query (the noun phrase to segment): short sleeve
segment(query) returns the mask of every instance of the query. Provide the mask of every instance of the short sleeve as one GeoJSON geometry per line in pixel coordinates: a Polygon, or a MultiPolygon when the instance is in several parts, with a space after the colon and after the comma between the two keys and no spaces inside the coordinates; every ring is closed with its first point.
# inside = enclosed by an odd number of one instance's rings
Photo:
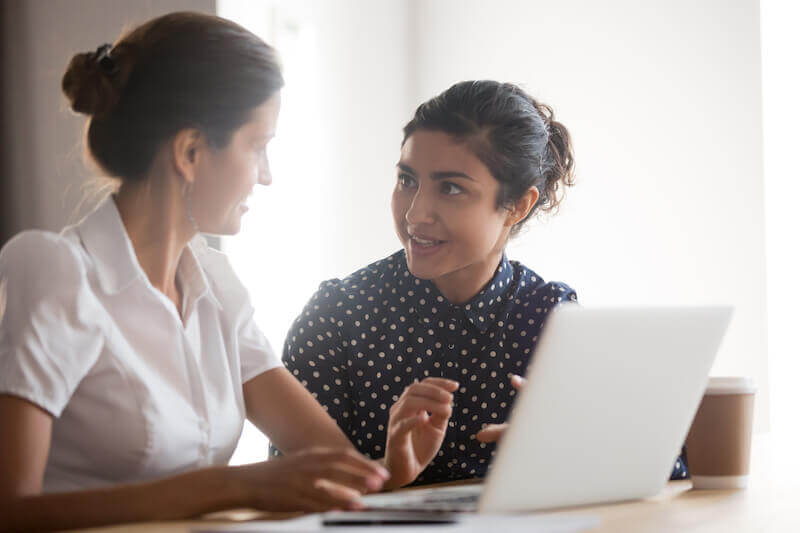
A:
{"type": "Polygon", "coordinates": [[[0,393],[10,394],[29,400],[58,418],[72,394],[97,360],[104,343],[103,319],[105,312],[88,282],[86,270],[76,246],[57,234],[38,231],[29,231],[20,234],[9,242],[0,253],[0,393]]]}
{"type": "Polygon", "coordinates": [[[577,302],[577,295],[576,291],[566,284],[562,282],[551,282],[547,284],[547,290],[544,294],[545,302],[543,303],[548,303],[554,306],[566,302],[577,302]]]}
{"type": "Polygon", "coordinates": [[[189,244],[196,255],[210,282],[228,323],[235,332],[241,378],[243,384],[262,373],[280,366],[281,362],[253,317],[255,313],[248,291],[235,272],[226,255],[209,247],[202,236],[198,235],[189,244]]]}

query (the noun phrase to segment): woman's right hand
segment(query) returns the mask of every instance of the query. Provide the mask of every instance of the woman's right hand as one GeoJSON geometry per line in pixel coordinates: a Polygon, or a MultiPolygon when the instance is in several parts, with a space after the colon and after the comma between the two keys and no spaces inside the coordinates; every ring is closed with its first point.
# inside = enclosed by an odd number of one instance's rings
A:
{"type": "MultiPolygon", "coordinates": [[[[490,424],[476,434],[477,440],[484,443],[490,443],[499,442],[508,427],[508,423],[503,423],[501,424],[490,424]]],[[[526,383],[526,379],[518,375],[512,375],[510,380],[513,387],[518,391],[522,389],[526,383]]]]}
{"type": "Polygon", "coordinates": [[[351,449],[312,448],[254,464],[233,467],[234,479],[246,493],[244,497],[250,507],[267,511],[304,511],[319,512],[334,509],[355,510],[363,507],[359,499],[362,494],[380,490],[390,475],[384,467],[351,449]]]}

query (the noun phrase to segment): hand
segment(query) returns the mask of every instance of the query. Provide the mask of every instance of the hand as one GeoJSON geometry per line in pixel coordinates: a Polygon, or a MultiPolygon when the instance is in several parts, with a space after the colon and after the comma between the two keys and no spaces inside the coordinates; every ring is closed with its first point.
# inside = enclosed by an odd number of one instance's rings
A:
{"type": "Polygon", "coordinates": [[[377,462],[370,460],[352,449],[339,450],[320,448],[315,448],[297,452],[256,464],[234,467],[234,479],[242,485],[246,494],[245,498],[253,508],[270,511],[306,511],[319,512],[334,509],[354,510],[364,508],[359,499],[361,494],[380,490],[390,474],[377,462]]]}
{"type": "Polygon", "coordinates": [[[458,388],[458,382],[442,378],[426,378],[407,387],[397,401],[390,409],[390,415],[388,424],[385,463],[391,475],[386,487],[395,488],[411,483],[419,475],[435,456],[442,444],[452,411],[453,394],[458,388]]]}
{"type": "MultiPolygon", "coordinates": [[[[488,443],[499,442],[500,439],[508,426],[507,422],[502,424],[490,424],[476,434],[476,438],[481,442],[488,443]]],[[[511,375],[511,384],[516,390],[520,390],[526,383],[525,379],[518,375],[511,375]]]]}

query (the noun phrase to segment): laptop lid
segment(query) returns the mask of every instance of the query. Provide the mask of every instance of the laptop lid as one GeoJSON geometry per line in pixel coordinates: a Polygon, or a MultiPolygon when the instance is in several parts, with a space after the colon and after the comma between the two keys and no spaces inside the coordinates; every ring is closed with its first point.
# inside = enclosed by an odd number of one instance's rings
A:
{"type": "Polygon", "coordinates": [[[664,487],[704,392],[710,370],[733,311],[731,307],[679,308],[587,308],[566,303],[551,312],[527,372],[527,384],[515,402],[508,429],[499,445],[479,503],[480,512],[527,511],[564,506],[625,500],[654,495],[664,487]]]}

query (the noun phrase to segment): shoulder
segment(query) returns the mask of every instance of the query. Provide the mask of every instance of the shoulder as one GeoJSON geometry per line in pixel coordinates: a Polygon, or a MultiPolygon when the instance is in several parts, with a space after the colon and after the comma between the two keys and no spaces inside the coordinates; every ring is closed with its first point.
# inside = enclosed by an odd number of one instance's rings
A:
{"type": "Polygon", "coordinates": [[[551,307],[563,301],[577,301],[577,293],[572,287],[565,283],[560,281],[546,281],[532,270],[524,265],[516,261],[510,261],[511,265],[514,270],[514,276],[517,283],[517,297],[521,303],[538,303],[545,307],[551,307]]]}
{"type": "Polygon", "coordinates": [[[46,293],[50,288],[79,285],[85,282],[87,269],[86,262],[78,243],[67,235],[37,230],[31,230],[20,233],[10,240],[0,251],[0,274],[4,281],[15,285],[16,289],[46,293]]]}
{"type": "Polygon", "coordinates": [[[316,330],[328,324],[333,324],[337,332],[351,323],[350,319],[361,307],[374,306],[384,291],[387,282],[406,271],[404,252],[401,251],[383,259],[374,262],[360,268],[344,278],[334,278],[323,281],[307,302],[305,306],[294,322],[287,337],[287,342],[291,343],[306,336],[315,334],[316,330]]]}
{"type": "Polygon", "coordinates": [[[79,331],[85,334],[94,334],[103,329],[103,312],[89,274],[91,263],[76,237],[68,232],[62,234],[40,231],[27,231],[18,235],[6,244],[0,253],[0,321],[3,329],[0,333],[0,340],[6,332],[10,343],[25,341],[46,333],[49,345],[60,346],[59,339],[76,339],[79,331]]]}
{"type": "Polygon", "coordinates": [[[369,264],[357,270],[343,278],[334,278],[322,282],[308,303],[329,309],[348,308],[370,302],[394,284],[393,280],[407,274],[404,251],[401,251],[369,264]]]}

